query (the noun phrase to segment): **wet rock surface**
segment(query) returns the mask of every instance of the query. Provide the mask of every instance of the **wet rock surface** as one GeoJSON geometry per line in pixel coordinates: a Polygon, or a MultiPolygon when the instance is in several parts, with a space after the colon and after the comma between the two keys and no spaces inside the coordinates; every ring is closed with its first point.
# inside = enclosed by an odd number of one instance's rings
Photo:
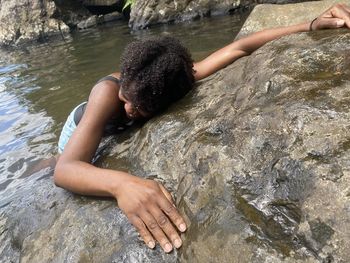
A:
{"type": "MultiPolygon", "coordinates": [[[[334,0],[328,0],[308,2],[295,4],[296,3],[291,3],[283,5],[275,5],[274,6],[275,2],[280,3],[278,1],[274,1],[264,0],[265,4],[261,5],[257,5],[250,14],[243,26],[237,37],[240,38],[253,32],[259,31],[265,29],[276,27],[285,26],[292,24],[302,23],[306,21],[312,21],[316,17],[322,13],[338,1],[334,0]]],[[[350,1],[341,1],[349,6],[350,1]]]]}
{"type": "Polygon", "coordinates": [[[36,0],[32,1],[16,0],[5,0],[0,2],[0,45],[6,46],[11,45],[15,45],[47,41],[51,39],[66,39],[69,35],[70,30],[87,28],[96,25],[122,19],[125,17],[115,10],[121,11],[123,5],[123,1],[88,1],[58,0],[36,0]]]}
{"type": "Polygon", "coordinates": [[[19,44],[31,40],[44,40],[49,37],[54,36],[59,36],[64,37],[69,31],[69,27],[63,22],[55,18],[54,14],[58,11],[54,1],[44,0],[46,1],[36,0],[31,1],[17,0],[3,0],[0,4],[0,44],[4,45],[15,44],[19,44]]]}
{"type": "Polygon", "coordinates": [[[148,250],[112,200],[81,197],[54,187],[51,179],[52,170],[35,175],[36,181],[30,190],[18,194],[18,199],[8,204],[3,203],[0,209],[0,258],[5,261],[38,262],[279,262],[349,262],[350,230],[350,66],[350,33],[346,28],[291,35],[269,43],[248,57],[243,58],[201,82],[190,94],[163,114],[150,120],[143,127],[134,129],[115,138],[108,156],[101,160],[100,165],[107,168],[128,170],[133,174],[159,180],[173,193],[178,207],[189,225],[182,248],[166,256],[158,247],[154,250],[148,250]]]}

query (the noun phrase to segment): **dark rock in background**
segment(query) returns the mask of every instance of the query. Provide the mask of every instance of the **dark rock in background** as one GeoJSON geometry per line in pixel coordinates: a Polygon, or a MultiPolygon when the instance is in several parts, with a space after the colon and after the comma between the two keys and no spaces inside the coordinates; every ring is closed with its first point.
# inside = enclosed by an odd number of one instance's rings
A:
{"type": "Polygon", "coordinates": [[[86,19],[91,16],[91,14],[88,9],[86,9],[83,5],[82,1],[66,0],[54,0],[55,6],[56,4],[57,10],[56,17],[61,20],[71,28],[75,28],[79,22],[86,19]]]}
{"type": "Polygon", "coordinates": [[[55,18],[55,15],[57,11],[57,7],[53,1],[47,1],[35,0],[31,1],[19,0],[4,0],[0,2],[0,44],[5,45],[18,44],[26,42],[33,39],[43,41],[52,36],[59,36],[63,38],[68,34],[69,30],[68,26],[63,22],[55,18]]]}
{"type": "MultiPolygon", "coordinates": [[[[203,1],[195,0],[186,1],[182,0],[174,1],[137,0],[131,9],[131,13],[129,15],[130,7],[122,11],[125,0],[43,0],[28,1],[22,0],[5,0],[0,3],[0,45],[15,45],[32,41],[46,41],[54,36],[64,38],[68,36],[70,30],[81,29],[112,21],[130,17],[129,25],[134,29],[144,28],[154,24],[183,21],[208,16],[227,14],[234,11],[249,9],[259,3],[270,2],[284,3],[295,2],[288,0],[274,1],[266,0],[256,1],[248,0],[240,1],[236,0],[212,1],[207,0],[203,1]]],[[[322,1],[329,3],[330,1],[322,1]]]]}
{"type": "Polygon", "coordinates": [[[83,5],[93,14],[106,14],[111,13],[116,11],[121,12],[124,5],[124,0],[83,0],[83,5]]]}
{"type": "Polygon", "coordinates": [[[121,19],[123,19],[123,15],[115,11],[117,10],[121,11],[123,5],[123,1],[85,1],[63,0],[36,0],[32,1],[18,0],[5,0],[0,2],[0,45],[15,45],[27,43],[35,41],[46,41],[52,38],[60,38],[64,39],[68,37],[70,30],[78,28],[85,28],[96,25],[121,19]],[[97,14],[95,18],[93,14],[97,14]]]}
{"type": "Polygon", "coordinates": [[[149,0],[139,0],[132,6],[130,15],[129,26],[134,29],[144,28],[150,25],[160,23],[175,22],[194,19],[200,17],[208,16],[218,14],[226,14],[239,7],[241,1],[235,0],[227,0],[221,1],[217,0],[213,1],[209,0],[202,1],[196,0],[185,1],[149,0]]]}

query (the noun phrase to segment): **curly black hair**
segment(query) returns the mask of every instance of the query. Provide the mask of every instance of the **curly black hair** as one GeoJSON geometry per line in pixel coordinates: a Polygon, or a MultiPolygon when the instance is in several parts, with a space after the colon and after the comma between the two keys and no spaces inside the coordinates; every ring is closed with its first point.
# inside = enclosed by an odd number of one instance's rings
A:
{"type": "Polygon", "coordinates": [[[158,112],[163,110],[173,102],[178,100],[188,93],[189,90],[193,87],[194,81],[193,61],[189,52],[176,38],[168,37],[163,37],[140,40],[130,43],[125,49],[121,57],[121,82],[123,94],[137,107],[143,111],[153,115],[158,112]]]}

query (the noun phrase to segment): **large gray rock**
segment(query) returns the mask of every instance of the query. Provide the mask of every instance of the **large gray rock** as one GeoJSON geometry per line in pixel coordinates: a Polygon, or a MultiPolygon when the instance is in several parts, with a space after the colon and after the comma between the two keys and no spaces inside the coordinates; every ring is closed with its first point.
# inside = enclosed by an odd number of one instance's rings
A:
{"type": "Polygon", "coordinates": [[[350,33],[346,28],[291,35],[269,43],[248,57],[243,58],[201,82],[196,89],[165,113],[152,119],[139,129],[135,128],[116,138],[109,155],[99,165],[113,169],[129,170],[133,174],[159,180],[174,194],[177,205],[189,224],[182,249],[166,256],[159,248],[148,250],[112,200],[81,197],[54,187],[50,176],[52,171],[43,171],[30,177],[30,188],[18,191],[17,198],[10,203],[0,199],[0,259],[6,262],[153,262],[350,262],[348,250],[350,246],[350,107],[350,33]]]}
{"type": "MultiPolygon", "coordinates": [[[[340,2],[335,0],[325,0],[321,1],[307,2],[300,4],[295,4],[275,5],[269,4],[257,5],[250,14],[243,26],[237,37],[240,38],[253,32],[259,31],[265,29],[289,25],[293,24],[302,23],[306,21],[311,21],[320,14],[326,10],[334,4],[340,2]]],[[[341,2],[350,5],[350,0],[345,0],[341,2]]]]}
{"type": "Polygon", "coordinates": [[[77,25],[77,24],[91,16],[91,14],[88,9],[86,9],[81,1],[71,0],[54,0],[55,4],[56,4],[57,10],[55,17],[59,19],[69,26],[70,28],[74,29],[77,25]]]}
{"type": "Polygon", "coordinates": [[[63,37],[70,31],[67,25],[61,21],[54,18],[54,15],[57,9],[54,1],[48,0],[35,0],[31,1],[21,0],[4,0],[0,2],[0,44],[16,44],[25,42],[29,40],[43,40],[48,37],[55,35],[58,35],[63,37]]]}
{"type": "Polygon", "coordinates": [[[0,257],[6,261],[39,262],[278,262],[349,262],[350,230],[350,149],[349,113],[350,93],[350,33],[346,30],[305,33],[286,37],[268,44],[250,56],[240,60],[202,82],[194,91],[164,114],[151,120],[141,128],[119,136],[109,156],[100,165],[114,169],[125,169],[137,175],[153,178],[164,183],[175,195],[177,204],[189,224],[182,249],[169,255],[163,254],[159,248],[152,250],[147,249],[112,200],[102,200],[77,196],[54,187],[50,177],[36,175],[37,180],[29,190],[18,193],[18,199],[1,208],[0,232],[1,236],[0,257]]]}

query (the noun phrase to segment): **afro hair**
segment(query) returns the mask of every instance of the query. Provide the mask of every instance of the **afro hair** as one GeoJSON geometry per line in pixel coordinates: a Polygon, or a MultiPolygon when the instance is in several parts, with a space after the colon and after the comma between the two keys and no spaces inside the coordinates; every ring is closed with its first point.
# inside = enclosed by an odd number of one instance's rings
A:
{"type": "Polygon", "coordinates": [[[121,58],[121,79],[122,91],[135,106],[147,113],[154,114],[165,109],[172,103],[178,100],[187,94],[189,90],[193,87],[194,81],[193,61],[189,52],[176,38],[166,37],[154,38],[136,41],[129,44],[125,49],[121,58]]]}

